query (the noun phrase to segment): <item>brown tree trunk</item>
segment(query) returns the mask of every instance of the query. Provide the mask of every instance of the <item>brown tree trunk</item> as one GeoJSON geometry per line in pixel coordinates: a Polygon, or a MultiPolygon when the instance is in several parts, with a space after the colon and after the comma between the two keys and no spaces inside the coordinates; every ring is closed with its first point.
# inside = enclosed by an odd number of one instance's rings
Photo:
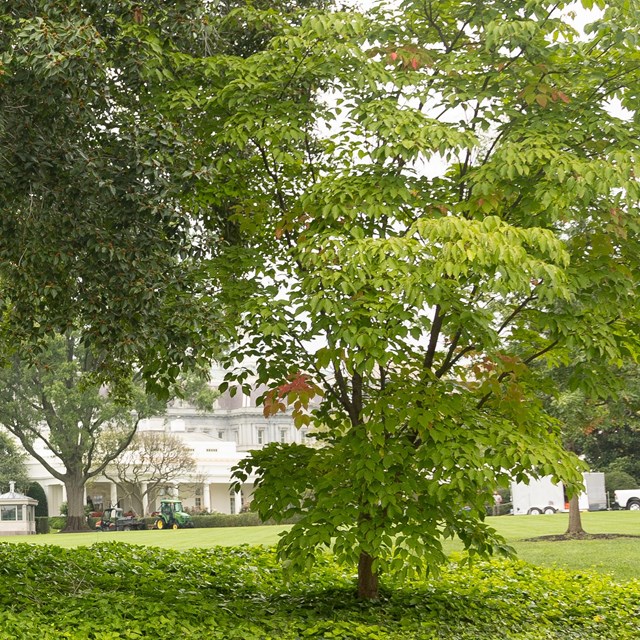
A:
{"type": "Polygon", "coordinates": [[[378,575],[372,571],[373,558],[367,553],[361,551],[358,564],[358,597],[362,599],[373,600],[377,599],[379,594],[378,587],[378,575]]]}
{"type": "Polygon", "coordinates": [[[579,508],[579,498],[577,494],[570,499],[569,506],[569,522],[567,530],[565,533],[566,536],[579,537],[585,535],[586,533],[582,526],[581,515],[579,508]]]}
{"type": "Polygon", "coordinates": [[[67,512],[66,525],[62,532],[69,532],[90,531],[85,514],[84,495],[84,481],[80,478],[68,478],[65,482],[67,494],[67,512]]]}

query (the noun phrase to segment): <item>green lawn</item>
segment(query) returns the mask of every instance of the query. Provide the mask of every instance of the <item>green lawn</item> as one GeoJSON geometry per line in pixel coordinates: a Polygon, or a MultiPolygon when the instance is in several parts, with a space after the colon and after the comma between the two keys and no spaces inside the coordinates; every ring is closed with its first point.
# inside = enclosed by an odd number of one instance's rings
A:
{"type": "Polygon", "coordinates": [[[280,532],[286,527],[268,526],[211,528],[194,529],[133,531],[125,532],[94,532],[70,534],[57,533],[33,536],[20,536],[0,537],[0,542],[27,542],[37,544],[52,544],[66,548],[91,545],[98,542],[115,541],[180,550],[195,548],[209,548],[217,546],[256,545],[273,545],[277,543],[280,532]]]}
{"type": "MultiPolygon", "coordinates": [[[[640,579],[640,538],[551,542],[527,542],[526,538],[563,533],[567,526],[568,514],[557,514],[549,516],[506,516],[488,519],[517,551],[520,558],[537,565],[562,567],[574,570],[592,570],[613,575],[619,580],[640,579]]],[[[89,546],[97,542],[108,540],[117,540],[129,543],[183,550],[195,547],[208,548],[220,545],[231,546],[244,544],[255,545],[272,545],[277,542],[279,533],[285,527],[263,526],[259,527],[249,527],[154,531],[138,531],[113,533],[95,532],[79,534],[54,534],[25,537],[0,537],[0,542],[27,542],[37,544],[53,544],[64,547],[89,546]]],[[[640,535],[640,512],[613,511],[611,512],[583,513],[583,525],[589,533],[608,533],[640,535]]],[[[461,551],[461,545],[455,541],[449,541],[444,544],[448,554],[461,551]]]]}

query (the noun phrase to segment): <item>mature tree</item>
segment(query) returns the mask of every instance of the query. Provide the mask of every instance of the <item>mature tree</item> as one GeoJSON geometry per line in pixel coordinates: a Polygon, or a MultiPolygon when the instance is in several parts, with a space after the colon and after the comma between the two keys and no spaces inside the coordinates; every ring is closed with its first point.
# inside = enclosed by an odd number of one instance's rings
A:
{"type": "Polygon", "coordinates": [[[109,390],[95,381],[92,377],[98,365],[91,350],[82,344],[78,336],[70,333],[51,340],[36,354],[22,360],[17,355],[13,356],[10,365],[0,370],[0,424],[20,441],[22,447],[54,477],[64,483],[67,495],[68,513],[66,531],[80,530],[87,527],[84,511],[84,488],[87,481],[103,472],[109,463],[129,445],[135,433],[139,420],[162,411],[163,407],[132,387],[132,401],[127,405],[119,404],[110,397],[109,390]]]}
{"type": "Polygon", "coordinates": [[[145,499],[157,494],[158,490],[172,484],[176,479],[191,475],[195,470],[195,462],[191,449],[187,447],[179,437],[165,432],[145,431],[138,433],[127,448],[106,467],[104,475],[118,485],[125,494],[135,500],[139,507],[139,512],[143,514],[145,499]]]}
{"type": "Polygon", "coordinates": [[[0,428],[0,494],[8,491],[11,481],[15,482],[18,489],[23,491],[27,489],[29,483],[25,459],[25,454],[16,446],[16,442],[6,431],[0,428]]]}
{"type": "MultiPolygon", "coordinates": [[[[257,380],[271,386],[264,409],[269,413],[291,402],[299,424],[312,423],[322,446],[274,445],[252,455],[236,473],[240,481],[253,469],[259,476],[253,503],[263,517],[301,516],[281,541],[280,550],[298,569],[307,565],[323,545],[359,566],[359,594],[375,598],[378,574],[387,569],[405,571],[425,563],[431,569],[444,560],[440,537],[457,535],[472,552],[486,554],[501,542],[482,518],[493,489],[530,473],[563,478],[571,490],[579,482],[578,461],[562,449],[558,426],[536,395],[541,377],[529,365],[542,360],[551,368],[579,353],[577,373],[585,390],[596,386],[604,364],[637,354],[637,292],[639,268],[637,163],[639,146],[637,21],[630,4],[611,2],[580,39],[561,12],[566,2],[512,0],[424,2],[407,0],[365,19],[352,12],[306,16],[299,27],[268,16],[277,34],[265,50],[247,57],[227,56],[192,62],[181,60],[184,85],[179,110],[197,110],[201,170],[193,176],[194,192],[215,208],[232,203],[243,244],[213,247],[210,272],[237,310],[238,347],[230,353],[229,364],[255,356],[257,380]],[[320,404],[307,414],[304,405],[314,393],[320,404]],[[330,98],[322,110],[317,105],[318,90],[330,98]],[[623,118],[612,112],[614,100],[627,110],[623,118]]],[[[233,379],[246,382],[249,372],[239,365],[233,379]]]]}
{"type": "MultiPolygon", "coordinates": [[[[195,222],[188,176],[193,173],[195,144],[189,138],[196,113],[184,114],[180,121],[172,121],[156,108],[157,96],[167,96],[176,70],[162,50],[195,60],[220,51],[246,56],[263,46],[269,37],[269,20],[249,24],[234,12],[245,0],[210,3],[197,0],[141,5],[124,0],[71,0],[63,3],[40,0],[6,0],[0,8],[0,256],[2,337],[6,350],[18,344],[36,344],[45,336],[76,328],[99,357],[100,373],[112,383],[136,365],[155,390],[165,389],[182,369],[206,361],[215,343],[221,312],[213,297],[203,292],[196,258],[203,253],[203,236],[213,243],[228,230],[230,209],[198,204],[199,222],[195,222]]],[[[286,11],[318,1],[273,2],[273,10],[286,11]]]]}

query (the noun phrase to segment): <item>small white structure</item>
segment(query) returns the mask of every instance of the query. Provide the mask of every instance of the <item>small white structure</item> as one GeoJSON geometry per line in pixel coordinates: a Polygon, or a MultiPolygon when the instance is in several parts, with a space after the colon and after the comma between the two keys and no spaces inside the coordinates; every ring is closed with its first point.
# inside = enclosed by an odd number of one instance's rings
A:
{"type": "Polygon", "coordinates": [[[15,491],[15,483],[11,482],[9,493],[0,494],[0,535],[27,535],[36,533],[35,522],[35,507],[39,501],[15,491]]]}

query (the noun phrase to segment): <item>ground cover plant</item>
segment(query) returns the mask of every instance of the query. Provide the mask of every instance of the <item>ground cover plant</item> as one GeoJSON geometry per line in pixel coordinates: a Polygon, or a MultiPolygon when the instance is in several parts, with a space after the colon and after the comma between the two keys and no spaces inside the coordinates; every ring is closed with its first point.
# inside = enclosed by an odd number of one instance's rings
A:
{"type": "MultiPolygon", "coordinates": [[[[552,516],[536,517],[525,516],[488,518],[490,523],[516,551],[520,559],[540,567],[569,569],[579,571],[593,571],[607,575],[619,581],[640,578],[640,562],[636,561],[640,552],[639,540],[630,536],[601,540],[571,540],[560,542],[548,541],[545,536],[560,534],[567,528],[568,514],[557,514],[552,516]]],[[[0,537],[0,542],[40,544],[72,548],[104,542],[121,542],[183,551],[195,548],[208,549],[219,546],[256,545],[271,546],[277,543],[281,532],[287,530],[288,526],[242,527],[195,529],[168,531],[99,532],[68,534],[55,534],[31,536],[26,540],[15,537],[0,537]]],[[[591,534],[640,535],[640,513],[620,511],[582,513],[584,526],[591,534]]],[[[463,545],[457,541],[445,541],[444,548],[448,555],[460,553],[463,545]]]]}
{"type": "Polygon", "coordinates": [[[352,569],[345,568],[326,555],[309,574],[286,581],[273,549],[247,546],[179,551],[107,542],[75,549],[25,544],[0,544],[0,638],[94,639],[109,640],[149,637],[162,638],[261,639],[313,638],[463,640],[483,638],[530,640],[555,639],[624,640],[638,637],[640,626],[637,615],[640,583],[635,581],[621,585],[604,576],[536,568],[521,562],[483,562],[471,567],[450,563],[439,577],[412,583],[385,583],[378,602],[364,603],[356,598],[352,569]]]}

